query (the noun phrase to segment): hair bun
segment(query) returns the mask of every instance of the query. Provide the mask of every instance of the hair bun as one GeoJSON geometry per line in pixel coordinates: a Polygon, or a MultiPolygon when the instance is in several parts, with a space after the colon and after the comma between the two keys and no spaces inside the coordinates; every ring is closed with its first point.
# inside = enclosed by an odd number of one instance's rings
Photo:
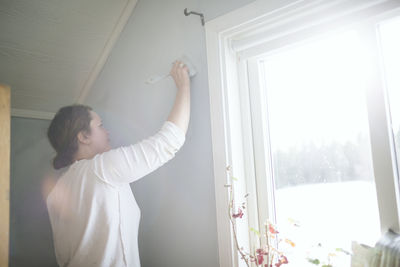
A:
{"type": "Polygon", "coordinates": [[[57,153],[56,157],[53,160],[53,167],[56,169],[60,169],[69,165],[69,161],[70,161],[68,156],[64,153],[57,153]]]}

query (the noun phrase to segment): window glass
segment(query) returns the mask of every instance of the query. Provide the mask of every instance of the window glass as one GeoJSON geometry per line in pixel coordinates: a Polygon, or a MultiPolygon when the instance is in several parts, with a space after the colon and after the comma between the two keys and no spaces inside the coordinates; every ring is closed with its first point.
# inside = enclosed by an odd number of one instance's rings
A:
{"type": "Polygon", "coordinates": [[[267,107],[268,125],[272,156],[276,218],[281,234],[292,239],[297,245],[295,251],[299,252],[299,259],[292,261],[293,266],[308,266],[300,262],[305,255],[303,250],[307,250],[311,258],[316,257],[327,262],[340,262],[340,258],[328,253],[339,254],[337,247],[351,252],[351,241],[353,240],[373,246],[380,236],[380,226],[371,155],[365,94],[365,72],[364,49],[356,31],[348,31],[333,34],[274,53],[262,59],[261,63],[267,107]]]}

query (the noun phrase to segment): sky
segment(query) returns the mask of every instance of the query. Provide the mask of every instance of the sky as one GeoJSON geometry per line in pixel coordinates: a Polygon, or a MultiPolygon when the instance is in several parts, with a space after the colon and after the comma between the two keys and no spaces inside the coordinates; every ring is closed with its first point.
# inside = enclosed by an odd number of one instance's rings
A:
{"type": "MultiPolygon", "coordinates": [[[[323,37],[273,54],[261,61],[263,71],[268,104],[268,109],[271,131],[271,140],[275,149],[283,149],[299,145],[306,141],[311,141],[317,144],[329,143],[333,141],[344,142],[355,139],[361,133],[368,137],[368,123],[365,94],[368,71],[366,57],[368,52],[359,35],[356,31],[351,30],[332,34],[323,37]]],[[[400,48],[400,33],[400,19],[388,21],[379,26],[379,35],[382,41],[382,49],[385,61],[385,77],[388,87],[393,121],[393,125],[396,131],[400,126],[400,105],[394,104],[400,95],[400,76],[397,72],[400,68],[400,48]]]]}
{"type": "Polygon", "coordinates": [[[274,54],[263,61],[265,78],[272,143],[281,148],[290,147],[308,140],[318,143],[336,141],[346,142],[349,138],[354,138],[361,132],[368,133],[367,115],[364,88],[365,88],[363,74],[365,70],[365,61],[363,55],[362,44],[356,32],[350,31],[329,36],[291,49],[280,53],[274,54]]]}

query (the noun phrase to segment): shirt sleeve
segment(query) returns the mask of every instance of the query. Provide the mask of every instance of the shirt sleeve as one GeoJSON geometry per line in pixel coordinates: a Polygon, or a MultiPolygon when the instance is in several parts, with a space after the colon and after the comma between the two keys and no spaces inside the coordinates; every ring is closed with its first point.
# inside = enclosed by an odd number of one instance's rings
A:
{"type": "Polygon", "coordinates": [[[176,152],[179,150],[185,141],[185,135],[182,129],[170,121],[166,121],[158,132],[154,135],[135,144],[119,147],[97,155],[93,158],[94,170],[95,174],[102,180],[107,183],[113,184],[124,184],[133,182],[155,170],[174,157],[176,152]]]}

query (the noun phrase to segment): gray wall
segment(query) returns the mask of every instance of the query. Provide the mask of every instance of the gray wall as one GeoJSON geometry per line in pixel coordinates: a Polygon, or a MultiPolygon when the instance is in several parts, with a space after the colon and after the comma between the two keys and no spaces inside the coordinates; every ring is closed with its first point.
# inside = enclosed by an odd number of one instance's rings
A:
{"type": "MultiPolygon", "coordinates": [[[[176,89],[171,78],[150,86],[144,83],[147,78],[153,74],[169,73],[172,61],[183,54],[189,54],[197,68],[198,74],[192,80],[192,107],[191,119],[185,143],[174,159],[159,169],[131,185],[134,194],[142,212],[139,237],[140,256],[143,267],[218,266],[218,253],[212,153],[207,72],[205,33],[198,16],[184,16],[183,12],[184,8],[204,13],[206,21],[249,3],[254,0],[140,0],[87,98],[87,103],[103,118],[105,127],[109,129],[113,147],[136,142],[156,132],[166,119],[173,104],[176,89]]],[[[57,173],[50,170],[50,161],[53,155],[45,136],[49,121],[12,118],[11,214],[10,253],[10,266],[54,266],[55,262],[49,222],[42,191],[46,188],[44,180],[53,180],[57,173]]]]}
{"type": "Polygon", "coordinates": [[[26,119],[13,117],[11,121],[11,168],[10,191],[10,245],[9,266],[23,267],[24,266],[56,266],[50,223],[45,202],[46,191],[47,185],[46,181],[54,181],[54,176],[59,174],[52,170],[50,162],[53,155],[53,151],[46,138],[46,132],[50,121],[44,120],[26,119]]]}

